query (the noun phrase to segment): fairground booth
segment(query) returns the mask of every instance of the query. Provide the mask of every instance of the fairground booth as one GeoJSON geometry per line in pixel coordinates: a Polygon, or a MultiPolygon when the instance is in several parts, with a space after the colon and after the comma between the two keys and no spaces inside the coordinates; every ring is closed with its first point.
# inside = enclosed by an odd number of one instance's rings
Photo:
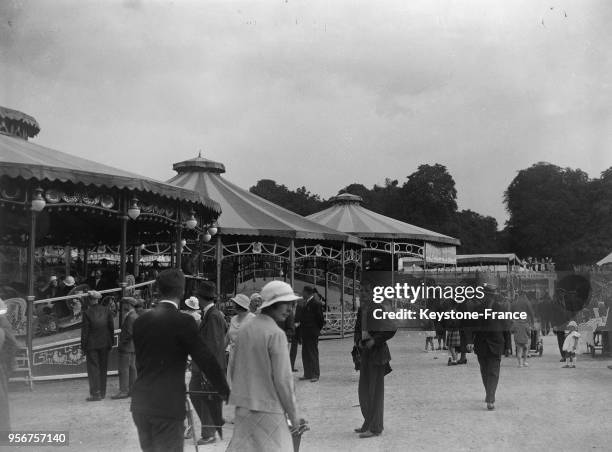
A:
{"type": "Polygon", "coordinates": [[[266,200],[230,182],[223,176],[225,168],[224,164],[199,157],[174,164],[173,168],[178,174],[167,183],[189,189],[216,200],[221,206],[222,213],[216,226],[217,237],[213,240],[210,235],[205,235],[203,243],[188,241],[185,251],[193,250],[191,261],[197,257],[202,273],[216,280],[220,298],[225,299],[235,293],[251,294],[259,291],[266,282],[272,279],[283,279],[289,282],[297,293],[306,285],[316,286],[326,304],[326,325],[323,334],[341,334],[353,330],[355,317],[347,307],[351,306],[355,296],[354,277],[358,275],[361,264],[361,248],[363,243],[358,237],[318,224],[266,200]]]}
{"type": "MultiPolygon", "coordinates": [[[[117,302],[120,297],[152,285],[152,280],[133,285],[128,260],[138,261],[136,254],[148,245],[158,243],[175,243],[178,250],[184,238],[193,240],[207,232],[220,214],[220,205],[202,194],[173,186],[135,174],[31,143],[27,139],[37,135],[40,129],[36,119],[17,111],[0,107],[0,215],[1,295],[9,307],[8,317],[23,348],[18,358],[19,369],[22,377],[28,380],[86,375],[85,358],[80,348],[81,313],[88,303],[87,291],[97,283],[95,274],[89,279],[89,272],[95,265],[87,260],[105,247],[114,247],[119,257],[115,274],[103,287],[95,286],[103,294],[102,303],[112,306],[116,319],[116,327],[120,328],[117,302]]],[[[116,369],[116,348],[110,355],[109,369],[116,369]]],[[[180,265],[180,255],[176,255],[175,265],[180,265]]]]}

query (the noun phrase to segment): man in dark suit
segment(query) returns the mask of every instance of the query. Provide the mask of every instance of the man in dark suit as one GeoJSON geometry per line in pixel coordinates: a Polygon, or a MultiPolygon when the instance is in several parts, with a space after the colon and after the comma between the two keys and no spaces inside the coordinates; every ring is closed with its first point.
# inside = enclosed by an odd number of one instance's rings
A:
{"type": "Polygon", "coordinates": [[[89,279],[88,277],[87,283],[92,290],[101,291],[110,288],[109,285],[105,279],[103,273],[100,269],[97,269],[89,279]]]}
{"type": "Polygon", "coordinates": [[[505,351],[504,331],[511,329],[509,320],[493,319],[484,319],[483,315],[486,308],[490,309],[495,312],[506,312],[505,306],[500,302],[496,293],[496,287],[492,285],[484,285],[485,296],[483,302],[474,307],[474,311],[482,315],[479,320],[473,322],[468,335],[468,351],[474,350],[478,358],[482,381],[485,389],[487,409],[494,410],[495,398],[500,372],[501,356],[505,351]]]}
{"type": "Polygon", "coordinates": [[[297,372],[295,365],[295,363],[297,356],[298,347],[301,342],[301,330],[300,325],[304,301],[305,300],[299,299],[296,304],[294,310],[290,316],[287,320],[291,320],[294,326],[293,333],[290,339],[290,359],[291,367],[293,372],[297,372]]]}
{"type": "Polygon", "coordinates": [[[162,299],[155,308],[141,315],[134,323],[133,334],[136,356],[137,378],[132,391],[131,409],[134,422],[138,430],[140,444],[143,451],[175,452],[183,450],[183,422],[186,412],[185,370],[189,354],[224,401],[228,399],[229,391],[223,370],[217,359],[200,338],[194,318],[179,311],[178,307],[184,291],[185,279],[183,272],[175,269],[161,271],[157,279],[158,289],[162,299]]]}
{"type": "MultiPolygon", "coordinates": [[[[224,316],[214,305],[216,298],[216,289],[214,284],[210,282],[202,282],[195,293],[203,312],[199,329],[199,337],[212,353],[225,374],[226,365],[225,352],[225,338],[227,330],[227,324],[224,316]]],[[[215,431],[219,432],[220,438],[222,438],[222,426],[224,422],[222,416],[222,399],[216,394],[210,394],[202,395],[190,394],[193,405],[201,421],[201,437],[198,441],[198,445],[210,444],[215,442],[215,431]]],[[[189,386],[189,391],[197,391],[214,392],[213,388],[209,381],[195,363],[192,363],[192,374],[189,386]]]]}
{"type": "Polygon", "coordinates": [[[372,330],[367,321],[372,319],[372,311],[377,308],[389,309],[387,307],[371,302],[371,294],[366,294],[367,286],[363,286],[360,301],[363,307],[358,309],[354,337],[354,341],[360,352],[360,373],[358,391],[360,406],[364,421],[361,427],[355,429],[360,438],[368,438],[380,435],[383,430],[384,398],[384,376],[391,372],[390,362],[391,356],[387,343],[395,334],[396,330],[391,324],[386,331],[372,330]]]}
{"type": "Polygon", "coordinates": [[[318,344],[320,332],[325,322],[323,311],[323,304],[317,299],[314,288],[310,286],[305,286],[303,290],[304,307],[303,307],[300,318],[300,325],[302,344],[302,358],[304,369],[304,376],[299,378],[302,380],[309,380],[316,383],[320,377],[318,344]]]}
{"type": "Polygon", "coordinates": [[[126,297],[121,300],[121,314],[123,317],[118,343],[118,354],[119,362],[118,366],[119,378],[119,392],[111,397],[111,399],[121,399],[129,397],[136,377],[135,352],[133,338],[133,326],[136,320],[144,311],[142,300],[136,299],[132,297],[126,297]]]}
{"type": "Polygon", "coordinates": [[[90,389],[90,396],[86,401],[99,401],[105,398],[106,392],[106,386],[108,355],[113,345],[114,333],[114,323],[112,314],[108,308],[100,305],[99,301],[102,297],[100,293],[96,291],[89,291],[89,307],[82,315],[81,346],[83,351],[86,355],[87,369],[90,389]]]}

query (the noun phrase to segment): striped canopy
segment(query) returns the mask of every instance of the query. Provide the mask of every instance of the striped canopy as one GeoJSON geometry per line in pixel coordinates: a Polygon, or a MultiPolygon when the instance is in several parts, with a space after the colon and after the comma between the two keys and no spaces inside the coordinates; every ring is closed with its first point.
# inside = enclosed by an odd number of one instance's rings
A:
{"type": "Polygon", "coordinates": [[[406,223],[374,212],[365,208],[361,205],[362,197],[346,193],[332,198],[333,205],[327,209],[308,216],[307,218],[318,223],[343,232],[350,233],[362,238],[399,239],[415,239],[435,243],[455,245],[460,245],[460,240],[406,223]]]}
{"type": "Polygon", "coordinates": [[[87,186],[103,187],[141,191],[177,200],[184,200],[201,204],[216,214],[220,212],[219,206],[216,202],[193,191],[178,189],[168,184],[120,169],[35,144],[16,137],[0,134],[0,175],[12,178],[21,178],[25,180],[70,182],[87,186]]]}
{"type": "Polygon", "coordinates": [[[230,182],[220,175],[226,172],[224,165],[198,156],[192,159],[174,164],[173,169],[179,173],[167,183],[183,188],[196,191],[205,196],[214,198],[221,206],[222,213],[218,220],[219,233],[226,235],[244,235],[340,241],[362,244],[360,239],[309,220],[260,197],[230,182]]]}

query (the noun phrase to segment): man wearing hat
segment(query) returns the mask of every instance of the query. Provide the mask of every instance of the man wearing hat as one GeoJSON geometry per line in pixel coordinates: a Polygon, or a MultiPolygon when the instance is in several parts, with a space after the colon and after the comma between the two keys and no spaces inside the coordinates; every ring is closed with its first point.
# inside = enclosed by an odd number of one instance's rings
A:
{"type": "MultiPolygon", "coordinates": [[[[212,282],[204,281],[199,286],[195,294],[202,309],[202,317],[199,328],[199,336],[212,353],[225,373],[226,362],[225,357],[225,340],[227,329],[227,324],[224,316],[214,305],[216,298],[216,287],[212,282]]],[[[194,407],[201,421],[201,437],[197,444],[201,445],[215,443],[215,430],[222,436],[222,426],[224,422],[222,416],[222,399],[216,394],[197,395],[192,393],[190,396],[194,407]]],[[[213,392],[212,387],[195,363],[192,363],[192,374],[189,386],[189,391],[198,391],[213,392]]]]}
{"type": "Polygon", "coordinates": [[[136,377],[135,352],[133,340],[133,326],[135,321],[144,310],[142,300],[136,299],[132,297],[126,297],[121,300],[122,317],[121,330],[119,335],[118,346],[118,354],[119,388],[119,392],[111,397],[111,399],[123,399],[129,397],[136,377]]]}
{"type": "Polygon", "coordinates": [[[484,314],[486,307],[496,312],[506,312],[504,305],[499,301],[496,290],[496,286],[489,284],[484,284],[484,297],[481,303],[475,306],[473,311],[480,314],[479,320],[472,323],[468,330],[468,351],[474,350],[479,362],[480,372],[486,395],[485,400],[488,410],[494,410],[495,398],[500,372],[501,356],[505,350],[504,330],[510,330],[510,321],[500,319],[485,319],[484,314]]]}
{"type": "Polygon", "coordinates": [[[233,390],[229,402],[236,406],[234,432],[226,452],[241,452],[247,450],[253,450],[270,452],[293,451],[293,443],[290,430],[287,425],[287,418],[291,423],[292,429],[296,429],[305,422],[299,419],[294,391],[294,381],[289,359],[288,343],[285,333],[278,327],[277,322],[283,322],[291,312],[293,302],[300,298],[293,291],[290,285],[282,281],[271,281],[263,287],[261,294],[264,301],[260,308],[261,312],[239,330],[235,346],[235,354],[229,370],[233,390]]]}
{"type": "Polygon", "coordinates": [[[86,355],[88,379],[89,377],[90,395],[86,401],[99,401],[105,398],[107,372],[108,354],[112,348],[114,336],[114,323],[111,311],[106,307],[99,304],[102,295],[96,291],[89,291],[89,307],[82,315],[81,346],[83,351],[86,355]]]}
{"type": "Polygon", "coordinates": [[[185,277],[182,271],[177,269],[169,269],[161,272],[157,279],[157,287],[162,298],[155,308],[142,314],[133,324],[133,337],[136,355],[137,378],[132,390],[131,401],[132,417],[137,428],[141,448],[145,451],[182,451],[186,400],[185,395],[185,370],[189,354],[223,400],[227,400],[229,390],[223,370],[217,359],[200,338],[195,320],[179,311],[179,303],[183,296],[185,287],[185,277]]]}
{"type": "Polygon", "coordinates": [[[8,310],[6,305],[2,299],[0,299],[0,431],[7,432],[11,430],[10,423],[8,387],[8,379],[13,368],[14,357],[18,346],[12,332],[12,328],[6,316],[8,310]]]}
{"type": "Polygon", "coordinates": [[[304,370],[304,374],[301,380],[309,380],[312,382],[317,382],[320,376],[318,344],[320,332],[325,322],[323,311],[323,305],[318,299],[316,295],[316,290],[311,286],[304,286],[303,293],[304,304],[299,317],[296,317],[296,322],[299,322],[299,327],[301,332],[302,346],[302,358],[304,370]]]}

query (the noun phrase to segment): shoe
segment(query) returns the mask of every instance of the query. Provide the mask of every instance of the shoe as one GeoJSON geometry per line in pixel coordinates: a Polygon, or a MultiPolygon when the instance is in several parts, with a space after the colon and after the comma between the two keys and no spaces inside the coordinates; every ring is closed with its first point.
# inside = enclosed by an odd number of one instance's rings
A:
{"type": "Polygon", "coordinates": [[[608,369],[612,369],[612,365],[608,365],[607,367],[608,369]]]}
{"type": "Polygon", "coordinates": [[[494,403],[487,403],[487,409],[490,410],[494,410],[495,408],[494,403]]]}
{"type": "Polygon", "coordinates": [[[362,427],[358,428],[355,428],[354,431],[356,433],[363,433],[367,431],[367,430],[362,427]]]}
{"type": "Polygon", "coordinates": [[[457,365],[457,362],[456,361],[452,361],[449,357],[448,363],[447,361],[447,366],[453,366],[457,365]]]}
{"type": "Polygon", "coordinates": [[[111,396],[111,399],[115,400],[118,399],[122,399],[129,398],[129,394],[124,392],[120,392],[116,394],[111,396]]]}
{"type": "Polygon", "coordinates": [[[523,367],[529,367],[528,363],[526,361],[524,364],[523,362],[523,367]]]}
{"type": "Polygon", "coordinates": [[[303,376],[298,378],[300,379],[298,380],[311,380],[311,377],[307,377],[303,376]]]}
{"type": "Polygon", "coordinates": [[[562,366],[562,368],[570,368],[570,366],[566,364],[567,365],[562,366]]]}
{"type": "Polygon", "coordinates": [[[439,347],[435,350],[441,350],[441,347],[439,347]]]}
{"type": "Polygon", "coordinates": [[[460,365],[463,364],[467,364],[467,359],[461,359],[459,360],[458,360],[456,364],[460,365]]]}
{"type": "Polygon", "coordinates": [[[375,433],[368,430],[365,431],[359,434],[359,438],[368,438],[381,435],[379,434],[381,433],[375,433]]]}
{"type": "Polygon", "coordinates": [[[294,373],[299,371],[299,370],[294,368],[293,370],[292,368],[292,372],[294,372],[294,373]]]}
{"type": "Polygon", "coordinates": [[[214,436],[210,436],[212,437],[205,438],[201,438],[197,441],[197,445],[204,445],[211,444],[215,443],[216,440],[214,436]]]}
{"type": "Polygon", "coordinates": [[[568,367],[572,368],[576,368],[576,365],[571,365],[568,367]]]}
{"type": "Polygon", "coordinates": [[[561,358],[559,362],[565,362],[565,360],[563,357],[562,360],[561,358]]]}
{"type": "Polygon", "coordinates": [[[103,399],[100,396],[96,395],[86,398],[88,399],[85,400],[89,402],[101,401],[103,399]]]}
{"type": "Polygon", "coordinates": [[[318,382],[319,380],[319,378],[314,378],[310,379],[310,382],[318,382]]]}

